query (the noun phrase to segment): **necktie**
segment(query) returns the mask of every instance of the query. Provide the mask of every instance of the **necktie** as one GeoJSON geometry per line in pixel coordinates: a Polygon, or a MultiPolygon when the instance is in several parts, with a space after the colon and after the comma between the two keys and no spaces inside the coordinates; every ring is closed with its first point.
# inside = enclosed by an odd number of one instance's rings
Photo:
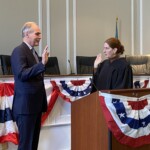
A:
{"type": "Polygon", "coordinates": [[[39,60],[34,48],[31,49],[34,57],[37,63],[39,62],[39,60]]]}

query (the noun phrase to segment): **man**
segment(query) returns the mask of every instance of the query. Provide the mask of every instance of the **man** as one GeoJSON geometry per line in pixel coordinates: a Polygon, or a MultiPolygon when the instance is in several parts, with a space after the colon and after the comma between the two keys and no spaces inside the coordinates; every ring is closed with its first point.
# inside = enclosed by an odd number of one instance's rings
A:
{"type": "Polygon", "coordinates": [[[19,141],[18,150],[37,150],[39,138],[41,123],[41,117],[43,111],[44,113],[47,109],[47,102],[43,79],[43,74],[45,70],[45,64],[47,63],[48,59],[49,53],[47,50],[48,47],[46,46],[43,52],[41,61],[39,61],[37,53],[34,51],[34,47],[39,45],[39,43],[41,39],[41,33],[40,29],[36,23],[32,22],[28,22],[23,25],[22,30],[22,36],[23,40],[22,44],[16,47],[13,51],[11,56],[11,60],[12,70],[14,75],[15,85],[13,104],[12,110],[13,112],[14,118],[17,124],[19,133],[19,141]]]}

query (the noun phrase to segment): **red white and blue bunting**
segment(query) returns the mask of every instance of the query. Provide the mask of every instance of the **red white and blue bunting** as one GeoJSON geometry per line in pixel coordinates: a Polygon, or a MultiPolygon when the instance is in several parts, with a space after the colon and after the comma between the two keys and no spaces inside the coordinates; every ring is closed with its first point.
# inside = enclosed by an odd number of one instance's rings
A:
{"type": "MultiPolygon", "coordinates": [[[[41,124],[43,125],[45,121],[49,115],[53,108],[59,96],[60,97],[65,101],[70,102],[71,102],[89,94],[90,94],[91,88],[91,84],[90,80],[79,80],[63,81],[65,80],[59,81],[52,81],[52,80],[48,82],[45,82],[45,87],[47,95],[48,107],[48,108],[47,112],[43,114],[41,124]]],[[[11,113],[13,99],[14,89],[14,83],[0,83],[0,143],[9,142],[11,142],[15,144],[18,144],[18,132],[16,124],[13,120],[12,115],[12,111],[11,113]]]]}
{"type": "Polygon", "coordinates": [[[108,127],[112,132],[113,134],[120,143],[133,147],[138,147],[146,144],[150,144],[150,95],[146,95],[140,98],[115,95],[112,94],[100,93],[100,101],[107,123],[108,127]]]}
{"type": "MultiPolygon", "coordinates": [[[[108,126],[118,141],[124,144],[128,145],[132,147],[137,147],[146,144],[150,144],[150,105],[150,96],[147,95],[138,99],[124,96],[112,95],[101,93],[100,97],[100,101],[107,121],[108,126]]],[[[47,118],[50,114],[55,104],[59,97],[63,100],[70,103],[83,97],[90,94],[91,88],[91,82],[88,78],[84,80],[58,80],[60,81],[54,80],[47,80],[44,82],[47,95],[48,107],[47,112],[43,114],[41,124],[43,125],[47,118]]],[[[13,99],[14,89],[14,83],[0,83],[0,143],[11,142],[18,145],[18,132],[16,124],[13,120],[11,112],[13,99]]],[[[139,88],[145,88],[149,87],[149,80],[145,79],[141,80],[137,79],[133,81],[138,83],[139,88]]]]}
{"type": "Polygon", "coordinates": [[[136,88],[148,88],[149,86],[149,79],[146,79],[142,80],[134,80],[133,83],[133,87],[136,88]]]}

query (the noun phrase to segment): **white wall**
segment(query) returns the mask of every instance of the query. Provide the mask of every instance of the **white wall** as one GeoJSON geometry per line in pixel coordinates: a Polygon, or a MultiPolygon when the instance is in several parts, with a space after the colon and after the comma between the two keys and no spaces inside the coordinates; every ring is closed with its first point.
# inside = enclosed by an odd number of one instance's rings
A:
{"type": "Polygon", "coordinates": [[[118,24],[119,34],[119,38],[124,45],[126,50],[124,54],[149,54],[149,28],[150,20],[148,16],[149,12],[149,0],[105,0],[47,0],[25,0],[27,1],[19,0],[0,0],[0,54],[11,54],[14,47],[21,43],[21,39],[20,30],[25,21],[33,21],[38,22],[42,30],[43,35],[43,39],[38,49],[39,54],[41,54],[42,50],[46,44],[49,44],[51,56],[57,56],[58,58],[61,74],[66,74],[70,73],[68,59],[70,59],[74,70],[76,66],[75,63],[75,55],[81,55],[94,56],[102,50],[104,40],[115,35],[115,25],[116,17],[119,17],[118,24]]]}
{"type": "Polygon", "coordinates": [[[19,0],[12,0],[14,1],[6,0],[0,0],[0,53],[3,54],[11,54],[13,48],[19,44],[20,44],[21,40],[21,28],[23,24],[27,21],[33,21],[37,22],[38,20],[38,5],[37,0],[25,0],[27,1],[19,0]]]}

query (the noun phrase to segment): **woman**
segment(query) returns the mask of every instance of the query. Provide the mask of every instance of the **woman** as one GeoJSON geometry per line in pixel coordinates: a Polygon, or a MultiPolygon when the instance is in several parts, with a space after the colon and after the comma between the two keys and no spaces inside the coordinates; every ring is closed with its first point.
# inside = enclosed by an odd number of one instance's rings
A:
{"type": "Polygon", "coordinates": [[[132,69],[128,62],[127,62],[125,58],[121,57],[120,57],[123,53],[124,51],[124,47],[118,39],[114,38],[108,38],[104,43],[104,45],[103,52],[106,58],[106,60],[102,61],[102,59],[101,54],[97,55],[96,59],[94,63],[94,67],[93,82],[92,92],[94,92],[97,90],[102,90],[121,89],[132,88],[133,86],[133,78],[132,69]]]}

